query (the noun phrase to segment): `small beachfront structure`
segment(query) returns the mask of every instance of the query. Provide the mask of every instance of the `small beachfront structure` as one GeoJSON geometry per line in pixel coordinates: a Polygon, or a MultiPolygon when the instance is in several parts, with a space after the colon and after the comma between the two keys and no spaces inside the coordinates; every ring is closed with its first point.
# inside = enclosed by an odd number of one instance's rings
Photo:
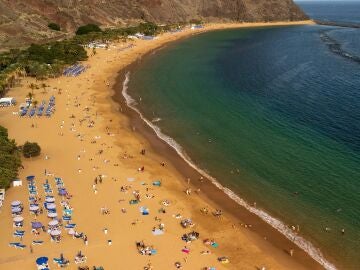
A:
{"type": "Polygon", "coordinates": [[[16,104],[16,102],[15,98],[11,97],[3,97],[5,98],[0,98],[0,107],[4,107],[17,105],[16,104]]]}

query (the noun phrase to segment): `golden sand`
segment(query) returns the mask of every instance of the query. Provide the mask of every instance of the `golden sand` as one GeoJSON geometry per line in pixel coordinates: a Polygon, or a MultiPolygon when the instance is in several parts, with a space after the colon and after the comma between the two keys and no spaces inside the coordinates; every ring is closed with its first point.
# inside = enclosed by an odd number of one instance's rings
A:
{"type": "MultiPolygon", "coordinates": [[[[15,139],[19,145],[27,141],[37,141],[43,150],[40,157],[24,160],[24,168],[20,172],[19,178],[23,180],[23,186],[9,189],[6,194],[6,200],[0,214],[0,269],[36,269],[35,259],[40,256],[49,256],[51,270],[58,267],[51,261],[62,253],[71,262],[67,269],[78,269],[73,260],[76,252],[80,250],[87,256],[86,266],[103,266],[105,270],[119,269],[134,270],[141,269],[150,262],[155,269],[164,270],[175,269],[174,262],[181,262],[183,269],[202,269],[206,266],[214,266],[218,269],[260,269],[264,266],[268,269],[309,269],[280,249],[275,248],[260,236],[239,225],[233,226],[235,221],[225,213],[220,219],[210,214],[201,214],[200,209],[206,207],[213,212],[214,205],[197,194],[185,195],[186,182],[178,170],[156,153],[156,149],[152,149],[142,136],[130,128],[129,119],[122,113],[119,105],[112,100],[113,91],[111,86],[114,84],[118,71],[132,63],[146,53],[167,43],[190,35],[205,31],[235,27],[264,26],[269,24],[258,23],[256,24],[227,24],[207,25],[205,29],[195,30],[188,29],[176,34],[166,33],[151,41],[136,40],[131,42],[134,47],[123,50],[129,43],[112,44],[109,50],[97,49],[96,56],[90,56],[86,64],[90,68],[78,77],[63,77],[47,80],[48,87],[45,94],[42,89],[35,90],[35,99],[40,101],[54,95],[56,99],[56,113],[50,118],[21,118],[15,114],[17,107],[0,109],[0,124],[8,128],[10,137],[15,139]],[[35,175],[39,194],[44,199],[43,184],[47,178],[54,191],[58,212],[61,213],[60,198],[57,194],[53,175],[62,178],[66,187],[73,196],[70,202],[74,209],[73,222],[77,224],[76,231],[85,233],[88,237],[88,246],[80,239],[74,239],[62,229],[63,238],[60,243],[51,242],[48,234],[43,232],[38,236],[32,236],[29,223],[35,218],[29,214],[28,192],[25,179],[26,175],[35,175]],[[9,242],[19,242],[19,238],[14,238],[10,205],[13,200],[21,200],[25,207],[23,215],[25,223],[23,228],[26,232],[22,241],[26,246],[25,250],[7,246],[9,242]],[[158,254],[151,256],[143,256],[137,252],[135,241],[143,241],[156,249],[158,254]],[[181,240],[181,235],[193,230],[200,232],[200,239],[189,244],[181,240]],[[180,220],[177,215],[187,218],[192,218],[195,225],[192,229],[185,229],[180,226],[180,220]],[[155,237],[152,233],[152,229],[161,223],[165,225],[164,234],[155,237]],[[129,204],[136,189],[141,193],[141,202],[134,205],[129,204]],[[202,243],[205,238],[213,239],[220,245],[216,249],[202,243]],[[230,264],[221,264],[216,259],[221,256],[229,256],[230,264]],[[142,215],[138,209],[144,205],[151,211],[147,216],[142,215]],[[96,175],[103,175],[103,182],[93,186],[96,175]],[[34,239],[44,240],[43,245],[30,245],[34,239]],[[100,210],[103,206],[110,210],[110,214],[104,216],[100,210]],[[161,180],[162,186],[156,187],[151,184],[156,180],[161,180]],[[121,186],[130,186],[126,193],[120,191],[121,186]],[[181,251],[185,246],[191,250],[187,255],[181,251]],[[169,200],[170,206],[164,206],[160,203],[164,200],[169,200]],[[158,213],[159,208],[165,208],[167,213],[158,213]],[[142,148],[146,148],[146,155],[139,154],[142,148]],[[165,168],[159,164],[163,161],[167,162],[165,168]],[[139,172],[138,168],[144,166],[144,172],[139,172]],[[89,127],[90,121],[94,121],[94,127],[89,127]],[[200,254],[209,250],[212,254],[200,254]],[[112,240],[112,245],[108,245],[108,240],[112,240]],[[49,175],[45,176],[45,168],[49,175]],[[123,207],[127,213],[121,212],[123,207]],[[127,180],[134,177],[134,181],[127,180]],[[58,89],[62,90],[60,95],[58,89]],[[108,232],[104,233],[106,227],[108,232]]],[[[7,94],[22,102],[30,90],[27,86],[35,80],[27,78],[22,80],[22,86],[13,89],[7,94]]],[[[47,225],[49,220],[44,213],[36,219],[47,225]]],[[[287,24],[303,24],[312,22],[297,22],[287,24]]],[[[275,23],[271,25],[284,25],[284,23],[275,23]]]]}

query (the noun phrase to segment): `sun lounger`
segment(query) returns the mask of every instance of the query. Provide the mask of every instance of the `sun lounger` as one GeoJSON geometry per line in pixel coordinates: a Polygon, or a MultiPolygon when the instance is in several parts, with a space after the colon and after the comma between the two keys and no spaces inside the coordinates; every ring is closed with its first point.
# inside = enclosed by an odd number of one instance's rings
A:
{"type": "Polygon", "coordinates": [[[32,245],[42,245],[44,241],[38,240],[33,240],[32,243],[32,245]]]}
{"type": "Polygon", "coordinates": [[[28,110],[27,108],[24,108],[22,111],[21,109],[20,116],[25,116],[27,114],[28,110]]]}
{"type": "Polygon", "coordinates": [[[29,117],[33,117],[35,115],[36,111],[36,109],[34,108],[32,108],[29,113],[29,117]]]}
{"type": "Polygon", "coordinates": [[[17,248],[23,249],[27,246],[18,242],[11,242],[13,243],[9,243],[9,247],[10,246],[17,248]]]}
{"type": "Polygon", "coordinates": [[[24,231],[23,233],[14,232],[13,235],[13,237],[17,237],[21,238],[24,237],[24,233],[25,235],[24,231]]]}
{"type": "Polygon", "coordinates": [[[66,229],[74,229],[76,226],[76,224],[74,223],[70,224],[67,224],[63,227],[66,229]]]}
{"type": "Polygon", "coordinates": [[[61,218],[65,221],[70,221],[72,219],[71,216],[64,216],[61,218]]]}

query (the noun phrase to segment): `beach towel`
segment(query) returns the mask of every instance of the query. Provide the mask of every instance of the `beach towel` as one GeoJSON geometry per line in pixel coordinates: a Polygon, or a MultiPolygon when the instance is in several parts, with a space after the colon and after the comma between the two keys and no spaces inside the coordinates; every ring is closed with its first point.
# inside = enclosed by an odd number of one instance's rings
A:
{"type": "Polygon", "coordinates": [[[149,215],[149,209],[147,207],[143,206],[139,208],[139,209],[143,216],[144,215],[149,215]]]}
{"type": "Polygon", "coordinates": [[[139,201],[134,199],[132,200],[131,201],[130,199],[129,204],[133,205],[131,204],[138,204],[139,201]]]}
{"type": "Polygon", "coordinates": [[[151,255],[153,255],[157,254],[157,250],[156,249],[152,249],[151,251],[151,255]]]}
{"type": "Polygon", "coordinates": [[[219,246],[218,243],[215,242],[211,244],[212,247],[217,248],[219,246]]]}
{"type": "Polygon", "coordinates": [[[158,180],[153,182],[153,186],[157,186],[160,187],[161,186],[161,182],[162,181],[158,180]]]}
{"type": "Polygon", "coordinates": [[[154,229],[156,230],[152,231],[152,234],[156,236],[158,235],[162,235],[165,233],[163,231],[159,229],[154,229]]]}
{"type": "Polygon", "coordinates": [[[190,253],[190,249],[184,248],[181,250],[183,253],[189,254],[190,253]]]}
{"type": "Polygon", "coordinates": [[[130,182],[134,182],[135,180],[135,178],[127,178],[127,181],[130,182]]]}
{"type": "Polygon", "coordinates": [[[42,245],[44,241],[38,240],[34,240],[33,242],[32,240],[32,245],[42,245]]]}

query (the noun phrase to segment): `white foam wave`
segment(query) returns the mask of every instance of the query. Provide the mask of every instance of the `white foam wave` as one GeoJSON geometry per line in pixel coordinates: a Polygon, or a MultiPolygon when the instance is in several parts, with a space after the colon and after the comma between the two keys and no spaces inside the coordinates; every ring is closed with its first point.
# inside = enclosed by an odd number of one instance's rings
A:
{"type": "Polygon", "coordinates": [[[127,106],[136,111],[144,122],[153,129],[158,137],[172,147],[183,160],[190,166],[212,182],[215,186],[221,190],[234,201],[245,208],[252,213],[256,215],[266,222],[307,253],[316,261],[322,265],[327,270],[338,270],[335,266],[324,257],[320,250],[307,240],[293,232],[290,228],[281,221],[273,217],[269,214],[262,210],[254,207],[249,204],[237,195],[231,190],[221,185],[216,179],[194,164],[181,146],[172,138],[162,133],[160,128],[144,117],[142,113],[136,108],[136,102],[127,92],[130,79],[130,72],[128,72],[123,83],[122,93],[125,99],[127,106]]]}
{"type": "Polygon", "coordinates": [[[150,121],[153,123],[154,123],[158,122],[162,120],[161,118],[155,118],[150,121]]]}

